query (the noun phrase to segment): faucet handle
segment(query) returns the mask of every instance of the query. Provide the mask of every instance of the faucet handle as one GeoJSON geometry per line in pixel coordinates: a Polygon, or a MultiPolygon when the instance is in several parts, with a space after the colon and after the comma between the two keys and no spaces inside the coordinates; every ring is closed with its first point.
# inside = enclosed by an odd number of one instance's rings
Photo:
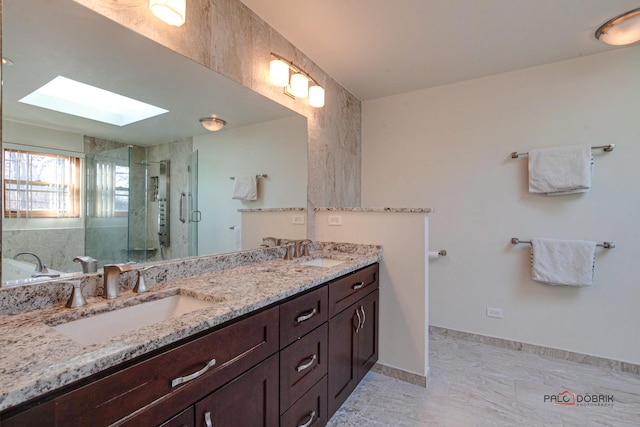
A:
{"type": "Polygon", "coordinates": [[[299,256],[309,256],[309,247],[314,243],[309,239],[305,239],[300,242],[301,253],[302,252],[299,256]]]}
{"type": "Polygon", "coordinates": [[[87,302],[82,293],[81,284],[81,280],[75,280],[71,281],[58,282],[62,284],[63,283],[70,284],[73,286],[71,294],[65,305],[68,308],[76,308],[81,307],[87,304],[87,302]]]}
{"type": "Polygon", "coordinates": [[[143,293],[147,291],[148,289],[146,284],[145,273],[152,268],[156,267],[154,266],[150,266],[141,269],[137,271],[138,276],[137,279],[136,283],[133,289],[134,293],[143,293]]]}

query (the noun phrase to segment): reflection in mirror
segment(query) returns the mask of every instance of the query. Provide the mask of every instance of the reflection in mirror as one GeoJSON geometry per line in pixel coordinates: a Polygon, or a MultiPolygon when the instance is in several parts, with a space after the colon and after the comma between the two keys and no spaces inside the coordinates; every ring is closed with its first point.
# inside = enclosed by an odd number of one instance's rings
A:
{"type": "MultiPolygon", "coordinates": [[[[2,225],[2,273],[5,286],[83,270],[75,258],[82,255],[97,259],[99,268],[107,263],[155,261],[247,249],[238,242],[257,239],[240,238],[240,209],[306,207],[307,157],[307,134],[305,118],[200,65],[70,0],[3,0],[3,53],[14,65],[3,67],[2,121],[5,212],[2,225]],[[108,105],[102,99],[98,106],[71,107],[69,100],[57,102],[65,113],[23,102],[25,97],[60,76],[162,108],[169,111],[124,125],[106,123],[115,116],[122,121],[125,114],[111,108],[90,119],[78,116],[108,105]],[[257,200],[232,199],[234,188],[241,177],[267,175],[257,180],[257,200]],[[219,133],[203,129],[198,119],[216,115],[228,123],[219,133]]],[[[50,94],[29,97],[51,101],[50,94]]]]}

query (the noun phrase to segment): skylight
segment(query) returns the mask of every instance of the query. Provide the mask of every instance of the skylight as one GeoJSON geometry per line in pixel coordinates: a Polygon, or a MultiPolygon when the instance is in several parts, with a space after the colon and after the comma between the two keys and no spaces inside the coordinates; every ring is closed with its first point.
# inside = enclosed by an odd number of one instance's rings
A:
{"type": "Polygon", "coordinates": [[[169,112],[167,110],[99,88],[59,76],[20,100],[20,102],[60,112],[119,126],[123,126],[169,112]]]}

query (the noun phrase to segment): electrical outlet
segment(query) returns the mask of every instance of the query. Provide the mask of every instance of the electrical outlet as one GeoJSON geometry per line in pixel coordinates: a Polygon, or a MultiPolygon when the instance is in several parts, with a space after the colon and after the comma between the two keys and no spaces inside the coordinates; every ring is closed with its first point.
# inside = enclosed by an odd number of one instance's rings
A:
{"type": "Polygon", "coordinates": [[[333,215],[332,216],[328,216],[328,225],[333,226],[340,226],[342,225],[342,221],[341,216],[333,215]]]}
{"type": "Polygon", "coordinates": [[[304,225],[305,223],[305,217],[302,215],[294,215],[292,219],[292,223],[298,225],[304,225]]]}
{"type": "Polygon", "coordinates": [[[502,318],[503,316],[503,310],[499,308],[495,308],[487,307],[486,310],[486,316],[491,317],[498,318],[502,318]]]}

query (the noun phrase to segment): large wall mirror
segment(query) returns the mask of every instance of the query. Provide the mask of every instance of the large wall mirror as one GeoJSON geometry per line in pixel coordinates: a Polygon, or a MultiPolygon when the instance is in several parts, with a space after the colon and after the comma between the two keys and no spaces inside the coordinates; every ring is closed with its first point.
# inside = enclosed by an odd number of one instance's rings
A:
{"type": "Polygon", "coordinates": [[[44,278],[35,278],[38,261],[47,265],[50,275],[81,272],[81,265],[72,261],[80,255],[97,259],[99,268],[106,263],[156,261],[248,249],[238,246],[237,226],[241,225],[238,209],[305,207],[307,198],[307,125],[304,117],[70,0],[4,0],[2,14],[3,71],[2,116],[4,182],[3,186],[4,208],[2,228],[2,273],[3,287],[44,278]],[[102,98],[104,92],[85,86],[73,86],[73,81],[159,107],[150,118],[140,119],[139,103],[131,114],[120,111],[121,105],[102,98]],[[233,199],[236,183],[251,176],[258,176],[257,200],[233,199]],[[214,132],[205,129],[198,119],[214,115],[228,122],[222,130],[214,132]],[[52,82],[62,83],[61,95],[53,93],[52,82]],[[70,99],[77,95],[89,95],[89,101],[70,99]]]}

